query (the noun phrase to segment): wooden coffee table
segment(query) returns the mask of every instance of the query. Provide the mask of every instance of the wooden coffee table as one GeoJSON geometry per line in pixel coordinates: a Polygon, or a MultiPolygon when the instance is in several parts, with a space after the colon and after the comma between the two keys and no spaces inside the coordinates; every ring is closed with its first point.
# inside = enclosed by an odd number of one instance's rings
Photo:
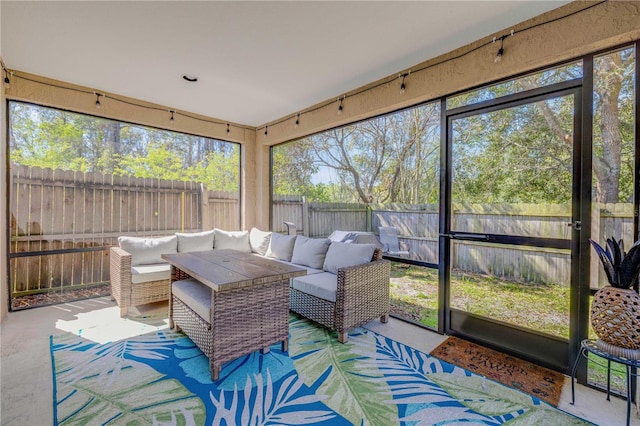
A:
{"type": "Polygon", "coordinates": [[[210,318],[202,318],[189,306],[172,293],[169,304],[170,327],[183,330],[205,354],[209,359],[212,380],[217,380],[223,363],[258,350],[267,352],[272,344],[282,342],[283,351],[288,350],[289,310],[289,278],[306,275],[306,270],[256,255],[230,250],[212,250],[210,251],[166,254],[161,257],[171,264],[171,282],[193,278],[211,288],[210,318]]]}

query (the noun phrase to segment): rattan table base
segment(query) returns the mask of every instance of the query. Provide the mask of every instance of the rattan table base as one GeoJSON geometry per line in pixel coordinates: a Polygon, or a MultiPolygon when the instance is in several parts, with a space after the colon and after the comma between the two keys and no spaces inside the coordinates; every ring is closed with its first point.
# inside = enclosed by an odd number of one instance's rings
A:
{"type": "Polygon", "coordinates": [[[288,350],[288,339],[289,283],[287,278],[286,282],[279,282],[222,292],[213,292],[213,320],[210,324],[174,295],[172,297],[172,313],[171,317],[176,328],[189,336],[209,359],[212,380],[218,380],[221,367],[225,363],[258,350],[268,352],[271,345],[281,341],[283,351],[288,350]]]}
{"type": "Polygon", "coordinates": [[[172,264],[172,283],[179,280],[194,278],[211,288],[210,318],[203,318],[173,293],[170,299],[169,308],[170,326],[184,331],[209,359],[212,380],[218,380],[222,364],[258,350],[268,352],[271,345],[280,342],[285,352],[288,348],[289,314],[289,278],[306,274],[306,270],[248,254],[229,250],[216,250],[208,252],[181,253],[162,256],[172,264]]]}

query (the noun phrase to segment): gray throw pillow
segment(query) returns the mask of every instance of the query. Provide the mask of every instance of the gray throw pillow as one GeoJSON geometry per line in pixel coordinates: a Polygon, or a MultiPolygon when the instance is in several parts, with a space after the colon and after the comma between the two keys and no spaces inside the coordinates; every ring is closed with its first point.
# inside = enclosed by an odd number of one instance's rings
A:
{"type": "Polygon", "coordinates": [[[327,251],[331,243],[330,239],[311,239],[303,236],[299,236],[296,238],[291,261],[292,263],[310,267],[316,269],[322,269],[327,251]]]}
{"type": "Polygon", "coordinates": [[[265,256],[269,257],[287,261],[287,263],[291,261],[293,251],[296,238],[296,235],[284,235],[274,232],[271,236],[269,247],[265,256]]]}
{"type": "Polygon", "coordinates": [[[371,244],[359,244],[336,242],[332,242],[327,252],[325,259],[323,268],[325,271],[337,274],[338,269],[346,267],[353,266],[370,262],[372,259],[375,248],[375,245],[371,244]]]}
{"type": "Polygon", "coordinates": [[[251,247],[249,241],[249,231],[225,231],[214,227],[214,249],[230,249],[248,253],[251,253],[251,247]]]}
{"type": "Polygon", "coordinates": [[[252,252],[254,252],[261,255],[265,255],[269,247],[272,232],[265,232],[253,227],[250,232],[249,237],[252,252]]]}
{"type": "Polygon", "coordinates": [[[213,250],[214,242],[214,231],[208,231],[189,233],[176,233],[177,239],[177,252],[185,252],[200,251],[213,250]]]}

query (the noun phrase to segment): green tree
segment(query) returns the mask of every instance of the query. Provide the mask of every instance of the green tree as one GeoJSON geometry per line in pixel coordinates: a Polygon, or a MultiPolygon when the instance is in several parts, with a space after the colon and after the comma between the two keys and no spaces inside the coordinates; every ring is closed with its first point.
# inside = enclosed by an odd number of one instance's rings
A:
{"type": "Polygon", "coordinates": [[[13,163],[37,167],[173,180],[192,180],[204,183],[210,190],[238,191],[239,186],[239,145],[212,139],[145,127],[17,102],[10,102],[10,158],[13,163]]]}
{"type": "Polygon", "coordinates": [[[341,201],[380,202],[397,202],[412,203],[436,201],[438,192],[439,150],[439,111],[435,103],[411,109],[322,133],[308,138],[316,165],[334,170],[340,180],[337,192],[341,201]]]}
{"type": "Polygon", "coordinates": [[[279,145],[272,148],[272,167],[273,193],[276,195],[288,195],[293,194],[307,197],[311,201],[322,201],[317,196],[325,198],[321,189],[319,192],[312,181],[313,175],[319,171],[318,167],[315,163],[312,149],[312,142],[309,138],[305,138],[298,141],[279,145]]]}

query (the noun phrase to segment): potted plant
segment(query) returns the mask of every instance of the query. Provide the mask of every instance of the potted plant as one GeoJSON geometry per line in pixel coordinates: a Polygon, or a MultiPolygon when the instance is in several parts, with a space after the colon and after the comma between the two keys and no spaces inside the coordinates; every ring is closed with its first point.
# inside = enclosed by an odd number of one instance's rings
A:
{"type": "Polygon", "coordinates": [[[631,359],[640,359],[640,296],[639,291],[640,277],[640,240],[633,245],[627,254],[624,250],[623,240],[616,241],[613,237],[607,240],[606,248],[601,247],[597,242],[590,240],[600,259],[610,285],[604,287],[597,291],[594,297],[591,310],[591,322],[595,332],[599,338],[596,343],[601,349],[618,356],[622,356],[631,359]]]}

